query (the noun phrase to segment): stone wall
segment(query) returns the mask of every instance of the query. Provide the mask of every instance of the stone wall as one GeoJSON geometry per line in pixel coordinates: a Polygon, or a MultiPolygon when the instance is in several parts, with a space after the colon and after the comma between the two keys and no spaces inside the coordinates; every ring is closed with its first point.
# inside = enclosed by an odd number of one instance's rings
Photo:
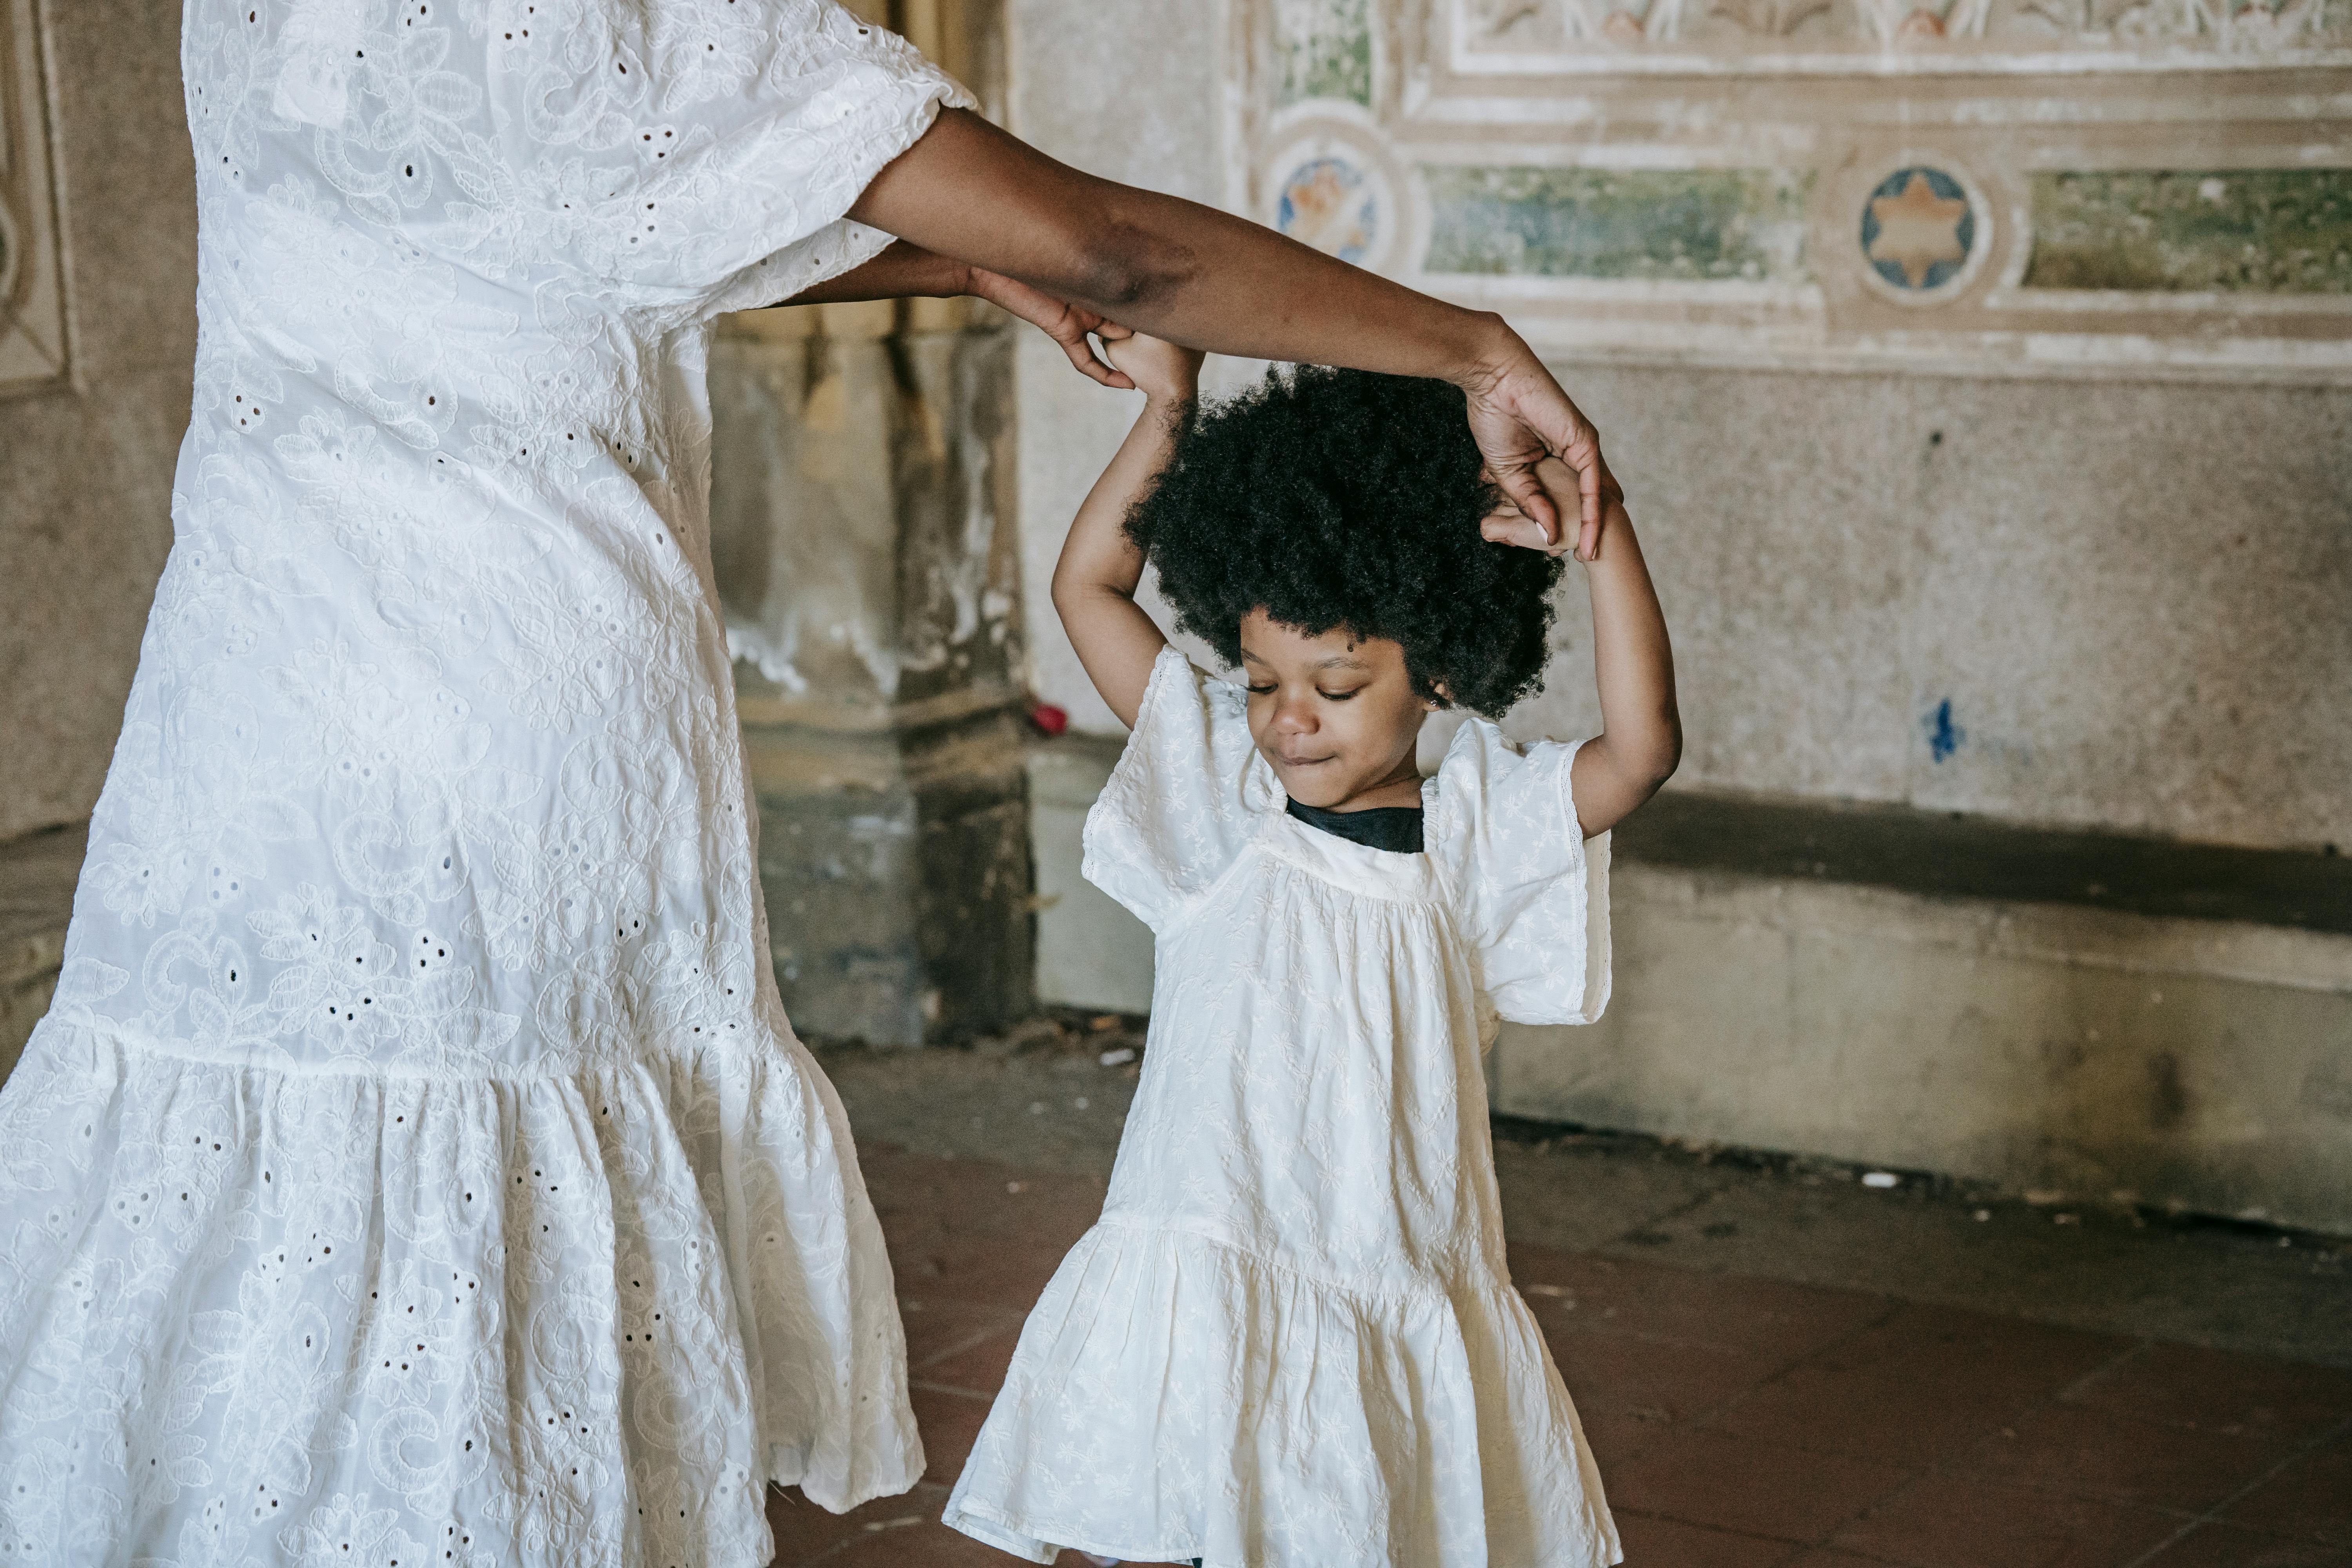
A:
{"type": "MultiPolygon", "coordinates": [[[[824,1036],[899,1047],[999,1028],[1033,1006],[1032,906],[1012,384],[1014,323],[968,300],[917,300],[748,311],[722,321],[712,357],[714,565],[728,621],[750,772],[761,810],[761,867],[772,955],[783,998],[798,1027],[824,1036]]],[[[1003,28],[993,4],[900,0],[861,9],[900,31],[972,87],[988,113],[1003,115],[1003,28]]]]}
{"type": "MultiPolygon", "coordinates": [[[[2033,864],[2056,826],[2115,830],[2114,851],[2202,910],[2191,840],[2281,850],[2343,898],[2334,849],[2352,840],[2352,279],[2342,265],[2347,43],[2317,8],[2010,5],[2007,0],[1679,6],[1671,0],[1240,0],[1188,11],[1189,26],[1068,0],[1013,0],[1012,100],[1018,131],[1082,168],[1211,200],[1519,325],[1602,429],[1660,583],[1677,652],[1687,744],[1676,809],[1789,809],[1823,854],[1776,869],[1660,862],[1637,823],[1618,836],[1615,1001],[1591,1029],[1506,1029],[1488,1063],[1495,1105],[1521,1115],[1972,1175],[2028,1192],[2171,1205],[2342,1231],[2352,936],[2279,900],[2208,919],[2117,908],[2104,875],[1956,893],[1925,872],[1969,851],[1924,828],[1956,812],[1999,859],[2033,864]],[[1847,800],[1909,826],[1899,886],[1839,869],[1847,800]]],[[[1118,726],[1087,686],[1044,592],[1067,521],[1136,409],[1071,377],[1048,345],[1024,342],[1017,358],[1023,552],[1033,682],[1086,732],[1032,759],[1041,996],[1130,1009],[1150,994],[1150,933],[1077,878],[1077,826],[1116,754],[1118,726]]],[[[1515,733],[1575,736],[1597,728],[1582,581],[1569,574],[1548,689],[1509,717],[1515,733]]]]}
{"type": "MultiPolygon", "coordinates": [[[[1080,167],[1234,206],[1422,286],[1511,316],[1601,426],[1657,571],[1680,657],[1689,752],[1676,784],[1893,802],[2041,824],[2105,826],[2189,839],[2315,849],[2352,840],[2352,711],[2327,695],[2352,688],[2352,280],[2331,250],[2342,194],[2352,138],[2310,89],[2345,81],[2343,40],[2314,31],[2262,53],[2246,7],[2231,38],[2158,32],[2147,6],[2095,38],[2015,8],[1958,5],[1946,43],[1932,6],[1897,45],[1853,37],[1877,11],[1795,5],[1764,41],[1717,13],[1606,5],[1585,33],[1560,2],[1496,6],[1464,0],[1238,0],[1177,23],[1065,0],[1023,0],[1013,7],[1013,120],[1022,133],[1080,167]],[[2037,71],[2053,48],[2086,71],[2053,100],[2037,71]],[[1967,255],[1910,267],[1894,250],[1959,244],[1967,255]],[[1775,86],[1799,44],[1814,52],[1801,86],[1775,86]],[[1937,201],[1941,218],[1874,203],[1937,201]]],[[[1068,516],[1132,414],[1027,343],[1020,357],[1024,548],[1034,681],[1086,729],[1115,733],[1055,627],[1042,588],[1068,516]]],[[[1512,720],[1525,734],[1591,728],[1580,582],[1570,574],[1551,689],[1512,720]]]]}
{"type": "Polygon", "coordinates": [[[8,62],[0,110],[10,117],[0,265],[0,840],[89,816],[114,744],[155,579],[171,543],[170,493],[177,448],[189,412],[194,332],[194,181],[178,80],[178,6],[170,0],[11,0],[0,5],[0,57],[8,62]],[[57,288],[44,288],[43,265],[54,260],[57,288]],[[47,49],[34,49],[46,17],[47,49]]]}

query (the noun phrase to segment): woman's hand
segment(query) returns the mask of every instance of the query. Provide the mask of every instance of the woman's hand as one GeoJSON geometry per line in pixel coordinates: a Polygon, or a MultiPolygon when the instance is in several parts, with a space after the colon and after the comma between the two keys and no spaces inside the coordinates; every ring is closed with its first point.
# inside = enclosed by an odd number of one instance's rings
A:
{"type": "Polygon", "coordinates": [[[1023,282],[977,266],[968,267],[963,292],[984,300],[1035,326],[1055,341],[1078,372],[1107,386],[1129,390],[1138,384],[1094,349],[1089,333],[1108,343],[1125,338],[1129,331],[1084,307],[1068,302],[1023,282]]]}
{"type": "Polygon", "coordinates": [[[820,304],[915,297],[933,298],[976,297],[1036,326],[1054,338],[1079,372],[1106,385],[1127,390],[1134,384],[1094,352],[1087,334],[1108,341],[1126,336],[1128,331],[1090,310],[989,269],[951,259],[900,238],[865,263],[782,301],[782,305],[820,304]]]}
{"type": "MultiPolygon", "coordinates": [[[[1556,523],[1550,529],[1528,513],[1508,489],[1499,505],[1482,521],[1482,537],[1491,542],[1539,550],[1553,556],[1573,551],[1579,560],[1589,564],[1599,558],[1605,535],[1622,527],[1630,528],[1623,492],[1595,446],[1591,456],[1599,474],[1600,525],[1584,524],[1571,531],[1558,526],[1564,508],[1581,499],[1583,476],[1558,458],[1541,453],[1525,471],[1549,506],[1556,523]]],[[[1491,468],[1481,474],[1488,482],[1499,482],[1491,468]]]]}
{"type": "Polygon", "coordinates": [[[1521,339],[1496,318],[1494,345],[1461,381],[1468,399],[1470,426],[1486,462],[1487,477],[1505,489],[1518,522],[1507,539],[1489,529],[1485,537],[1560,553],[1572,547],[1578,559],[1588,563],[1598,557],[1601,531],[1612,508],[1622,515],[1624,499],[1601,454],[1597,431],[1521,339]],[[1536,472],[1548,458],[1558,459],[1574,472],[1577,515],[1572,525],[1536,472]]]}
{"type": "Polygon", "coordinates": [[[1204,356],[1202,353],[1140,333],[1124,333],[1105,340],[1105,347],[1113,367],[1125,374],[1129,384],[1143,390],[1151,405],[1167,411],[1192,402],[1197,395],[1199,372],[1204,356]]]}

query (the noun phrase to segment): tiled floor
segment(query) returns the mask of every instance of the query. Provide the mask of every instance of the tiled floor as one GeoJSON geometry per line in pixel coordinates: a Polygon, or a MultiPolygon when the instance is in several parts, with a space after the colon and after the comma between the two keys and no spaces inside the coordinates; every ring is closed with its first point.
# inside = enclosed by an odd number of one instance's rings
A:
{"type": "MultiPolygon", "coordinates": [[[[2352,1568],[2352,1371],[2118,1337],[1846,1290],[1517,1245],[1512,1265],[1586,1420],[1633,1568],[2352,1568]]],[[[930,1469],[919,1489],[836,1519],[787,1493],[774,1497],[780,1568],[940,1568],[1014,1562],[937,1523],[942,1503],[1003,1373],[1025,1310],[1100,1205],[1100,1178],[910,1155],[879,1145],[861,1152],[893,1248],[930,1469]]]]}

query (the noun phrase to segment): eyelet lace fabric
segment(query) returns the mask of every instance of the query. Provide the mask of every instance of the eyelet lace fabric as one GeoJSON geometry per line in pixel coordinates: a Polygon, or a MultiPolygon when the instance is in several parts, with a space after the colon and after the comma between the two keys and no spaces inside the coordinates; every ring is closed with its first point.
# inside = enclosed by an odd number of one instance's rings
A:
{"type": "Polygon", "coordinates": [[[786,1024],[769,970],[748,792],[709,558],[704,344],[713,314],[778,300],[874,255],[887,239],[841,216],[873,174],[967,94],[895,38],[825,0],[190,0],[183,70],[199,178],[199,360],[173,502],[175,531],[79,890],[58,997],[0,1097],[0,1561],[170,1568],[765,1564],[771,1479],[835,1510],[913,1484],[920,1470],[891,1277],[836,1098],[786,1024]]]}

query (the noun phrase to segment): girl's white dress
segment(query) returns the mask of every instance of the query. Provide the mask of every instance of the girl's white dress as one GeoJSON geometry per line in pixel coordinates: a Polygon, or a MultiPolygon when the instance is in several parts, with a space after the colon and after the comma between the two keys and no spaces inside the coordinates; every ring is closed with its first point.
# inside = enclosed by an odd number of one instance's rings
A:
{"type": "Polygon", "coordinates": [[[1207,1568],[1528,1568],[1616,1563],[1618,1542],[1573,1406],[1505,1263],[1480,1059],[1497,1016],[1532,1023],[1588,1023],[1605,1006],[1609,980],[1606,837],[1582,841],[1569,789],[1573,744],[1514,749],[1490,723],[1466,722],[1423,794],[1425,855],[1356,846],[1289,817],[1279,781],[1250,743],[1243,690],[1202,674],[1172,647],[1160,655],[1128,749],[1087,823],[1085,874],[1153,927],[1157,969],[1146,1062],[1100,1221],[1067,1256],[1026,1322],[1006,1381],[946,1509],[950,1525],[1041,1563],[1065,1545],[1134,1561],[1204,1560],[1207,1568]]]}
{"type": "Polygon", "coordinates": [[[0,1098],[0,1559],[49,1564],[752,1568],[772,1556],[762,1491],[772,1478],[835,1510],[909,1486],[920,1473],[891,1276],[837,1100],[786,1024],[771,974],[727,647],[709,565],[704,345],[715,312],[772,301],[876,254],[887,237],[840,220],[866,183],[963,93],[897,39],[821,0],[187,0],[182,49],[199,196],[195,400],[173,490],[174,534],[79,891],[58,998],[0,1098]]]}

